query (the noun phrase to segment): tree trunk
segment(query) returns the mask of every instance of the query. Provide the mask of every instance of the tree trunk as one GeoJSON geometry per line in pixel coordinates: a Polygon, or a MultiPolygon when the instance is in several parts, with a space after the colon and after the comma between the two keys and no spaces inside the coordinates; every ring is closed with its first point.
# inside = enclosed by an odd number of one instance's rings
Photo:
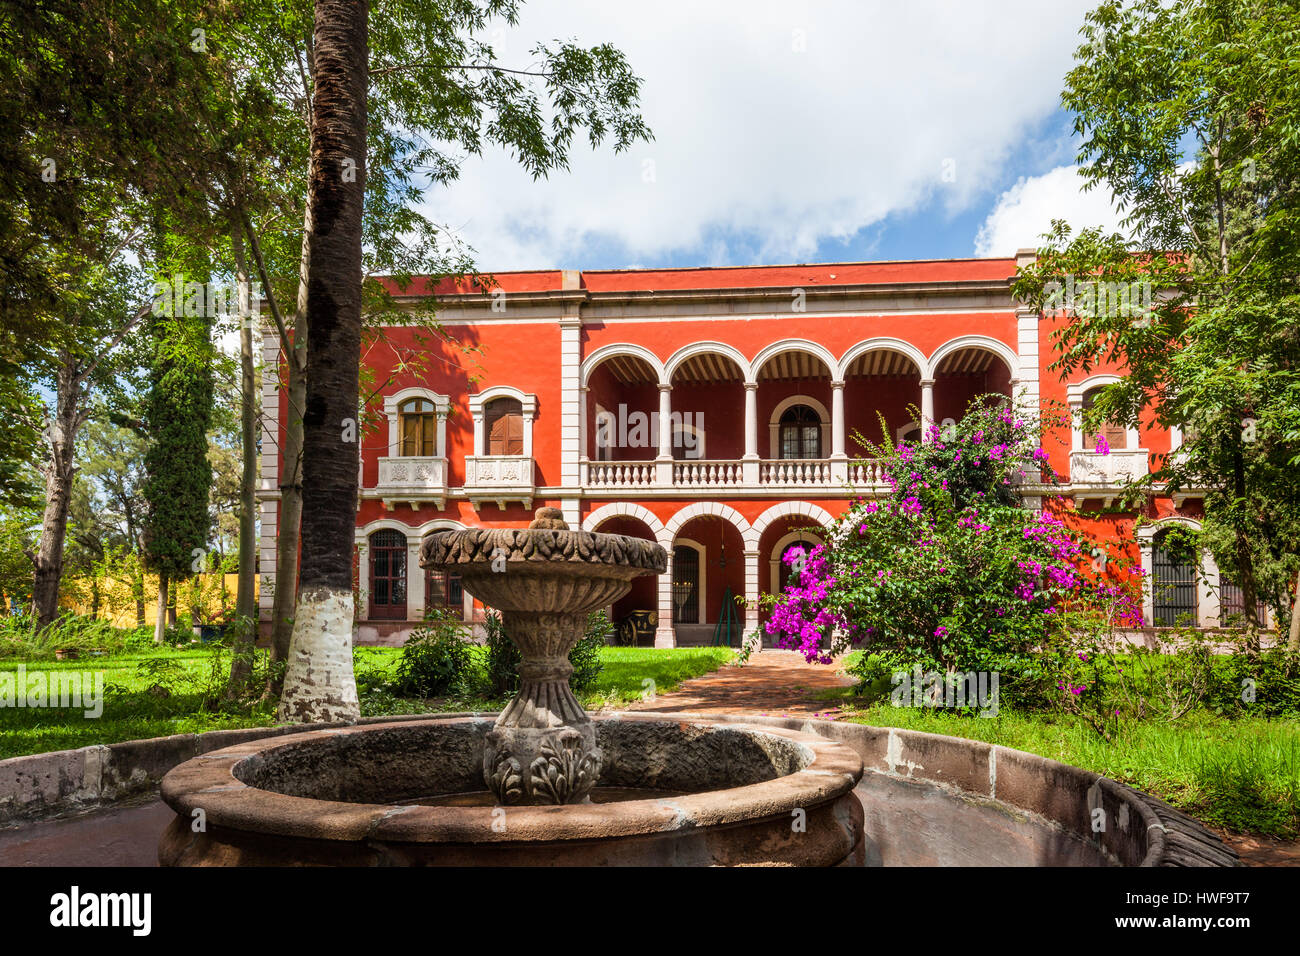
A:
{"type": "Polygon", "coordinates": [[[45,480],[45,501],[40,538],[36,554],[28,553],[34,565],[34,576],[32,610],[38,631],[47,628],[57,617],[60,582],[72,484],[75,474],[74,454],[76,434],[85,417],[81,410],[82,389],[75,363],[71,356],[65,356],[56,376],[56,392],[55,415],[48,427],[50,456],[43,468],[45,480]]]}
{"type": "Polygon", "coordinates": [[[168,610],[168,581],[165,574],[159,574],[157,609],[157,614],[155,626],[155,645],[164,643],[168,610]]]}
{"type": "MultiPolygon", "coordinates": [[[[281,449],[281,469],[275,591],[273,595],[271,649],[271,664],[287,661],[298,592],[299,538],[302,509],[302,472],[303,420],[306,398],[306,356],[309,337],[306,319],[308,281],[311,259],[311,206],[310,197],[305,209],[292,349],[286,356],[288,369],[287,394],[287,412],[281,449]]],[[[284,670],[274,666],[269,669],[266,696],[278,696],[282,690],[284,670]]]]}
{"type": "MultiPolygon", "coordinates": [[[[255,392],[251,311],[248,296],[249,271],[245,260],[241,226],[232,231],[232,252],[235,260],[239,292],[241,381],[241,417],[242,459],[238,556],[239,556],[235,629],[227,697],[238,696],[243,692],[251,676],[257,625],[255,595],[256,552],[255,491],[257,471],[255,429],[255,392]]],[[[224,604],[224,575],[222,584],[224,604]]]]}
{"type": "Polygon", "coordinates": [[[1298,574],[1295,589],[1295,597],[1290,618],[1289,631],[1287,646],[1289,651],[1300,654],[1300,574],[1298,574]]]}
{"type": "Polygon", "coordinates": [[[361,336],[362,234],[368,71],[368,3],[364,0],[315,0],[315,61],[310,190],[312,243],[307,295],[308,377],[303,428],[303,518],[301,526],[301,580],[279,717],[283,722],[355,721],[359,714],[352,664],[353,593],[352,558],[356,511],[359,371],[361,336]]]}
{"type": "Polygon", "coordinates": [[[146,619],[144,595],[144,573],[142,567],[134,567],[132,571],[132,589],[135,602],[137,628],[143,628],[146,623],[146,619]]]}

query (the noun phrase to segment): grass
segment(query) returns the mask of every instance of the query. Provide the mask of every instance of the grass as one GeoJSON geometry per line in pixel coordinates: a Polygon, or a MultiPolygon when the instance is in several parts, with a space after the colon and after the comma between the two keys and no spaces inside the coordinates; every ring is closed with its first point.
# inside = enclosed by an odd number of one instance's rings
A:
{"type": "MultiPolygon", "coordinates": [[[[211,730],[274,725],[274,712],[248,703],[215,708],[209,700],[211,688],[219,686],[229,666],[229,655],[213,647],[174,649],[166,646],[152,650],[120,652],[62,662],[41,659],[36,661],[0,660],[0,673],[15,672],[21,663],[29,673],[62,671],[103,672],[106,693],[102,716],[88,719],[82,709],[0,707],[0,758],[137,739],[211,730]]],[[[639,698],[652,682],[656,693],[672,691],[681,681],[716,670],[732,658],[734,652],[724,648],[669,649],[608,647],[600,651],[603,668],[594,686],[579,695],[587,709],[622,706],[639,698]]],[[[361,694],[362,716],[498,709],[504,701],[482,696],[466,695],[428,700],[399,697],[381,690],[370,690],[361,694]]],[[[356,661],[359,680],[390,669],[401,655],[398,648],[357,648],[356,661]]],[[[476,645],[470,650],[481,664],[486,648],[476,645]]]]}
{"type": "Polygon", "coordinates": [[[844,719],[863,724],[894,727],[972,739],[1033,753],[1099,773],[1156,795],[1202,821],[1230,831],[1264,834],[1284,839],[1300,838],[1300,723],[1289,719],[1242,716],[1226,717],[1198,709],[1175,721],[1156,719],[1121,721],[1110,744],[1080,718],[1063,712],[1020,712],[1003,707],[995,718],[966,716],[946,710],[890,706],[888,699],[868,705],[857,703],[850,688],[821,696],[838,699],[845,709],[844,719]]]}

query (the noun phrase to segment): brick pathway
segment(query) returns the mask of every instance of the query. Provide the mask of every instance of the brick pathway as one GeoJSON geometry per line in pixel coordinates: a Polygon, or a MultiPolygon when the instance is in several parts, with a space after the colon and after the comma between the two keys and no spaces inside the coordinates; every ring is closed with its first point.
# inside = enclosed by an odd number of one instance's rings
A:
{"type": "Polygon", "coordinates": [[[640,701],[631,705],[630,710],[655,712],[716,713],[748,713],[767,716],[836,717],[840,712],[834,701],[818,700],[815,695],[820,691],[850,686],[855,682],[841,673],[838,665],[808,664],[801,655],[793,651],[768,649],[752,656],[745,666],[725,666],[709,674],[685,681],[673,692],[659,695],[652,701],[640,701]]]}

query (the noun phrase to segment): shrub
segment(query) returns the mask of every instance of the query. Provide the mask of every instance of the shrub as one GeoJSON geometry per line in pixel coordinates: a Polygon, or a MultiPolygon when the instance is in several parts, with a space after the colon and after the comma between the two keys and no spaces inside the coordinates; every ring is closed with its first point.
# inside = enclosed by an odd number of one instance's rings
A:
{"type": "MultiPolygon", "coordinates": [[[[517,647],[506,635],[500,615],[492,614],[486,618],[487,644],[487,660],[486,669],[488,685],[493,696],[506,696],[517,692],[519,685],[517,670],[521,657],[517,647]]],[[[609,643],[614,627],[603,610],[589,615],[585,633],[570,652],[569,659],[574,668],[569,685],[576,691],[584,690],[595,683],[603,666],[599,654],[600,649],[609,643]]]]}
{"type": "Polygon", "coordinates": [[[433,697],[466,690],[472,681],[473,666],[463,624],[440,608],[429,612],[422,626],[415,629],[403,648],[401,656],[395,670],[396,686],[401,693],[414,696],[433,697]]]}
{"type": "Polygon", "coordinates": [[[890,653],[893,665],[943,673],[998,672],[1002,702],[1041,705],[1053,699],[1079,620],[1104,613],[1141,621],[1129,576],[1115,562],[1099,577],[1086,572],[1086,542],[1047,507],[1037,513],[1019,505],[1015,489],[1023,479],[1044,480],[1038,426],[1019,418],[1006,398],[985,398],[973,402],[967,415],[947,434],[932,427],[926,445],[871,446],[890,490],[878,500],[858,500],[830,529],[827,542],[806,555],[793,550],[786,557],[799,574],[775,603],[766,627],[780,646],[798,649],[810,660],[831,661],[821,642],[832,636],[834,653],[853,643],[890,653]]]}

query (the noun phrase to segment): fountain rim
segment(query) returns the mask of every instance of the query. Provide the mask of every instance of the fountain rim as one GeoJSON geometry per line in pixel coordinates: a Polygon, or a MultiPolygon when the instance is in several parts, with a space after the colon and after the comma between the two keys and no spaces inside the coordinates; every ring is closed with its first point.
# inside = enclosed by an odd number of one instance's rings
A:
{"type": "Polygon", "coordinates": [[[607,804],[460,807],[355,803],[294,796],[247,785],[236,776],[235,770],[246,761],[278,749],[332,736],[432,726],[481,725],[486,732],[494,724],[491,718],[469,716],[386,722],[316,730],[246,742],[194,757],[170,770],[160,784],[162,800],[179,816],[188,819],[200,808],[209,826],[276,836],[347,842],[367,840],[423,844],[566,842],[644,836],[753,821],[823,804],[853,790],[865,772],[862,759],[846,745],[810,732],[739,722],[715,723],[703,717],[687,719],[649,714],[593,715],[593,721],[630,721],[744,731],[757,736],[790,740],[808,754],[804,768],[768,781],[665,798],[658,797],[607,804]],[[503,833],[493,828],[495,810],[504,809],[509,822],[503,833]]]}
{"type": "Polygon", "coordinates": [[[504,550],[502,557],[509,566],[536,569],[570,566],[591,573],[600,573],[603,569],[620,570],[632,577],[653,573],[665,573],[667,569],[667,550],[658,543],[633,536],[566,528],[509,528],[432,529],[423,535],[419,552],[420,567],[461,572],[491,565],[494,560],[493,554],[498,547],[504,550]],[[608,554],[615,545],[619,548],[620,554],[608,554]],[[547,551],[538,550],[540,542],[546,542],[547,551]]]}

